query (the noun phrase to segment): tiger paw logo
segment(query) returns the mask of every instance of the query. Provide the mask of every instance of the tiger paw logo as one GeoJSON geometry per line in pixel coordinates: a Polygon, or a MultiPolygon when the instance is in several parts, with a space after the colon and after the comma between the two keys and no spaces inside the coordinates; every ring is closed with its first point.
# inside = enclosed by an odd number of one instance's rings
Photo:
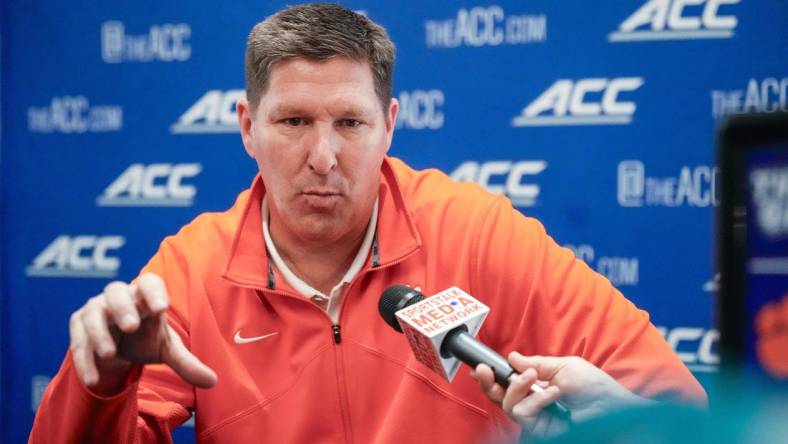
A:
{"type": "Polygon", "coordinates": [[[756,349],[759,360],[768,373],[777,378],[788,378],[788,294],[785,294],[781,302],[766,304],[758,313],[755,320],[757,336],[756,343],[756,349]]]}

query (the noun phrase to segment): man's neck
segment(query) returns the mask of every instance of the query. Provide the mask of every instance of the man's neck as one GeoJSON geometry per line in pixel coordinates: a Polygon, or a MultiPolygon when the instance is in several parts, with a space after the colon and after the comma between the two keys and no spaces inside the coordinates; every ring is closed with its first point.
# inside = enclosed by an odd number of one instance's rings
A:
{"type": "Polygon", "coordinates": [[[372,246],[377,224],[378,204],[376,199],[364,219],[349,223],[355,228],[339,238],[329,242],[316,243],[301,238],[287,227],[277,215],[276,210],[271,208],[268,199],[264,198],[262,204],[263,228],[265,241],[279,270],[290,283],[302,286],[299,292],[306,294],[312,292],[307,288],[303,288],[304,284],[325,295],[330,295],[333,289],[345,279],[351,279],[359,272],[367,257],[372,246]]]}
{"type": "Polygon", "coordinates": [[[366,231],[366,226],[356,233],[351,233],[338,242],[327,245],[317,246],[309,246],[297,241],[293,241],[279,231],[276,224],[272,224],[269,229],[273,241],[280,256],[290,270],[303,281],[324,294],[329,295],[331,291],[342,279],[353,262],[363,242],[366,231]]]}

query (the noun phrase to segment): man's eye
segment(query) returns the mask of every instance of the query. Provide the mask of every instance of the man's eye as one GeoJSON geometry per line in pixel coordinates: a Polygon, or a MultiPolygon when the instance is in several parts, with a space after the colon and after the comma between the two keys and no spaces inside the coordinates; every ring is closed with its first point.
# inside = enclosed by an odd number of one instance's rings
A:
{"type": "Polygon", "coordinates": [[[360,121],[353,119],[344,119],[341,121],[341,125],[345,127],[352,128],[358,127],[361,123],[360,121]]]}
{"type": "Polygon", "coordinates": [[[304,124],[304,119],[302,118],[292,117],[294,118],[288,118],[283,121],[286,125],[295,127],[296,126],[300,126],[304,124]]]}

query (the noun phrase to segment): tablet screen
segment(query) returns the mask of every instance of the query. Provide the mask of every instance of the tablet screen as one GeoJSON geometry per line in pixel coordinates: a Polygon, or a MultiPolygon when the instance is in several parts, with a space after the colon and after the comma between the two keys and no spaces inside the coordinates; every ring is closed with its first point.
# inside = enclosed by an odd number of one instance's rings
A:
{"type": "Polygon", "coordinates": [[[748,370],[781,380],[788,380],[788,145],[778,148],[756,148],[748,150],[746,174],[747,181],[746,228],[746,287],[745,303],[748,321],[745,325],[745,365],[748,370]]]}

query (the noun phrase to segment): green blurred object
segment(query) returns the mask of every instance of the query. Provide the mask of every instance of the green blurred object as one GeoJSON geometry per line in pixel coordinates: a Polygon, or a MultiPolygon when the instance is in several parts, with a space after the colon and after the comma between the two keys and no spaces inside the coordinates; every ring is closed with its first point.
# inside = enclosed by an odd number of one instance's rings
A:
{"type": "Polygon", "coordinates": [[[672,444],[697,443],[750,443],[754,444],[773,443],[788,443],[788,387],[776,382],[730,375],[720,376],[710,387],[710,406],[708,410],[669,404],[636,407],[619,411],[572,426],[567,432],[553,438],[540,440],[523,436],[520,443],[564,444],[569,443],[628,443],[647,444],[668,443],[672,444]]]}

